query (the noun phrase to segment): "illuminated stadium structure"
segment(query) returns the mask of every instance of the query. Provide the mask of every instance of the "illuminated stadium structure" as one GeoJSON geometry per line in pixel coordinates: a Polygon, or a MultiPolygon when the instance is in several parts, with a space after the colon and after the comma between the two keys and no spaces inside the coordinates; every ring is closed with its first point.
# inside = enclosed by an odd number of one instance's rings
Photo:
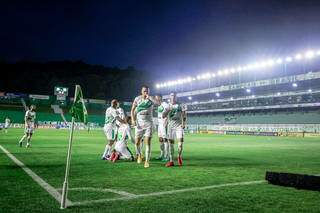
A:
{"type": "Polygon", "coordinates": [[[190,128],[201,128],[206,131],[227,130],[251,130],[264,129],[266,132],[275,127],[284,131],[305,132],[319,132],[320,128],[320,51],[308,50],[304,54],[300,53],[284,57],[264,60],[243,66],[234,66],[237,68],[228,68],[213,72],[208,72],[192,77],[183,78],[176,80],[156,84],[157,90],[167,98],[170,91],[176,91],[180,101],[186,103],[188,107],[188,122],[190,128]],[[195,125],[198,127],[191,127],[195,125]]]}

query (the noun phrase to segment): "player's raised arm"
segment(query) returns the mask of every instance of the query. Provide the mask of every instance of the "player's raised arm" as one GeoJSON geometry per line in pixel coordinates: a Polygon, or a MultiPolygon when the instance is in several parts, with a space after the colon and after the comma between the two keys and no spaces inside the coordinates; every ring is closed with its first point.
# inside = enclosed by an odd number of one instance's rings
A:
{"type": "Polygon", "coordinates": [[[147,98],[152,101],[154,105],[159,106],[161,103],[159,99],[153,96],[147,95],[147,98]]]}
{"type": "Polygon", "coordinates": [[[186,107],[182,107],[182,111],[181,115],[182,121],[182,128],[184,129],[186,125],[187,115],[186,111],[186,107]]]}
{"type": "Polygon", "coordinates": [[[137,99],[135,99],[132,105],[131,112],[131,120],[132,126],[135,126],[136,124],[136,113],[135,113],[137,105],[136,100],[137,99]]]}

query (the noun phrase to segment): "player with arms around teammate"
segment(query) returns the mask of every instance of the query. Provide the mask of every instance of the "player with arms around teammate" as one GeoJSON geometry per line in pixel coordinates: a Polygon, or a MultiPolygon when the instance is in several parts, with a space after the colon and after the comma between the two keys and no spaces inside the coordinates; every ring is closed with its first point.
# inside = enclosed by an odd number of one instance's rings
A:
{"type": "Polygon", "coordinates": [[[8,116],[7,118],[6,116],[4,128],[5,129],[5,133],[9,132],[7,131],[10,125],[11,121],[8,116]]]}
{"type": "Polygon", "coordinates": [[[137,156],[137,163],[141,163],[142,160],[141,155],[141,151],[140,146],[141,140],[144,136],[144,141],[146,146],[145,153],[145,158],[146,156],[144,167],[147,168],[149,167],[150,156],[151,152],[151,143],[153,123],[152,121],[153,115],[153,106],[158,105],[158,101],[153,97],[148,95],[150,91],[148,86],[142,86],[141,91],[141,95],[135,98],[132,105],[131,113],[132,121],[132,125],[135,126],[135,145],[137,156]]]}
{"type": "Polygon", "coordinates": [[[108,108],[107,109],[105,115],[105,124],[103,129],[106,137],[107,139],[107,144],[106,144],[104,152],[102,156],[102,160],[108,160],[110,156],[111,150],[116,138],[116,133],[117,129],[116,124],[116,120],[120,122],[120,123],[124,123],[125,121],[120,118],[117,112],[118,101],[115,99],[114,98],[111,102],[111,106],[108,108]]]}
{"type": "Polygon", "coordinates": [[[163,113],[163,117],[169,116],[168,117],[168,128],[169,150],[169,162],[167,162],[166,167],[169,167],[174,166],[173,158],[174,154],[174,140],[176,139],[178,142],[178,165],[182,167],[182,154],[184,138],[184,130],[186,122],[186,106],[182,104],[177,102],[177,100],[176,93],[172,92],[174,93],[170,93],[170,101],[168,110],[167,110],[163,113]]]}
{"type": "Polygon", "coordinates": [[[36,112],[35,113],[36,107],[35,105],[31,105],[29,109],[29,110],[26,111],[24,120],[25,122],[25,133],[22,138],[21,138],[19,142],[19,146],[22,147],[23,143],[23,142],[27,137],[27,142],[26,146],[27,148],[31,146],[31,138],[33,134],[35,126],[36,112]]]}
{"type": "Polygon", "coordinates": [[[166,102],[162,100],[162,96],[160,95],[156,95],[156,97],[158,100],[160,105],[159,105],[157,110],[158,114],[158,134],[160,146],[160,156],[156,159],[158,160],[167,161],[168,159],[168,150],[167,131],[167,117],[163,117],[163,113],[168,110],[169,106],[166,102]]]}

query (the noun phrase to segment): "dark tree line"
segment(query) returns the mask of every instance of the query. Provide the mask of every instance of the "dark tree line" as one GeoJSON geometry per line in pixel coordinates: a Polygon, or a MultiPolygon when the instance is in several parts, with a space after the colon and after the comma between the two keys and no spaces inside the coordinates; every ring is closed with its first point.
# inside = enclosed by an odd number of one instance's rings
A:
{"type": "Polygon", "coordinates": [[[77,84],[81,85],[85,97],[88,98],[107,99],[116,98],[123,101],[130,101],[139,93],[141,85],[146,84],[151,86],[152,80],[148,72],[140,71],[132,67],[128,67],[125,69],[105,67],[101,65],[93,65],[87,64],[81,61],[55,61],[43,63],[35,62],[24,62],[10,63],[0,62],[1,77],[0,80],[0,91],[7,92],[15,92],[36,94],[49,95],[53,95],[54,86],[63,86],[69,88],[69,96],[72,96],[74,91],[74,85],[77,84]]]}

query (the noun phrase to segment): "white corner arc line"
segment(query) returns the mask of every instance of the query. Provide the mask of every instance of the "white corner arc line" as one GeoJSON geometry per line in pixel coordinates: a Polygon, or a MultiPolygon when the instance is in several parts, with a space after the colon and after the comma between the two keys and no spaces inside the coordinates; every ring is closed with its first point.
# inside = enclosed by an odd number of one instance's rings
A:
{"type": "MultiPolygon", "coordinates": [[[[16,164],[20,167],[37,183],[44,189],[56,200],[60,203],[61,201],[61,194],[53,187],[45,181],[39,176],[26,166],[13,155],[10,152],[0,145],[0,149],[16,164]]],[[[69,206],[73,204],[70,200],[67,199],[67,205],[69,206]]]]}
{"type": "Polygon", "coordinates": [[[88,205],[89,204],[100,203],[112,201],[121,200],[130,200],[143,197],[148,197],[166,195],[170,194],[174,194],[184,192],[195,191],[212,189],[233,186],[239,186],[257,184],[266,183],[266,181],[264,180],[260,180],[256,181],[252,181],[242,182],[230,183],[213,185],[200,187],[195,187],[182,189],[166,191],[149,193],[123,197],[117,198],[102,199],[94,200],[90,201],[90,200],[78,202],[74,202],[73,205],[74,206],[88,205]]]}

